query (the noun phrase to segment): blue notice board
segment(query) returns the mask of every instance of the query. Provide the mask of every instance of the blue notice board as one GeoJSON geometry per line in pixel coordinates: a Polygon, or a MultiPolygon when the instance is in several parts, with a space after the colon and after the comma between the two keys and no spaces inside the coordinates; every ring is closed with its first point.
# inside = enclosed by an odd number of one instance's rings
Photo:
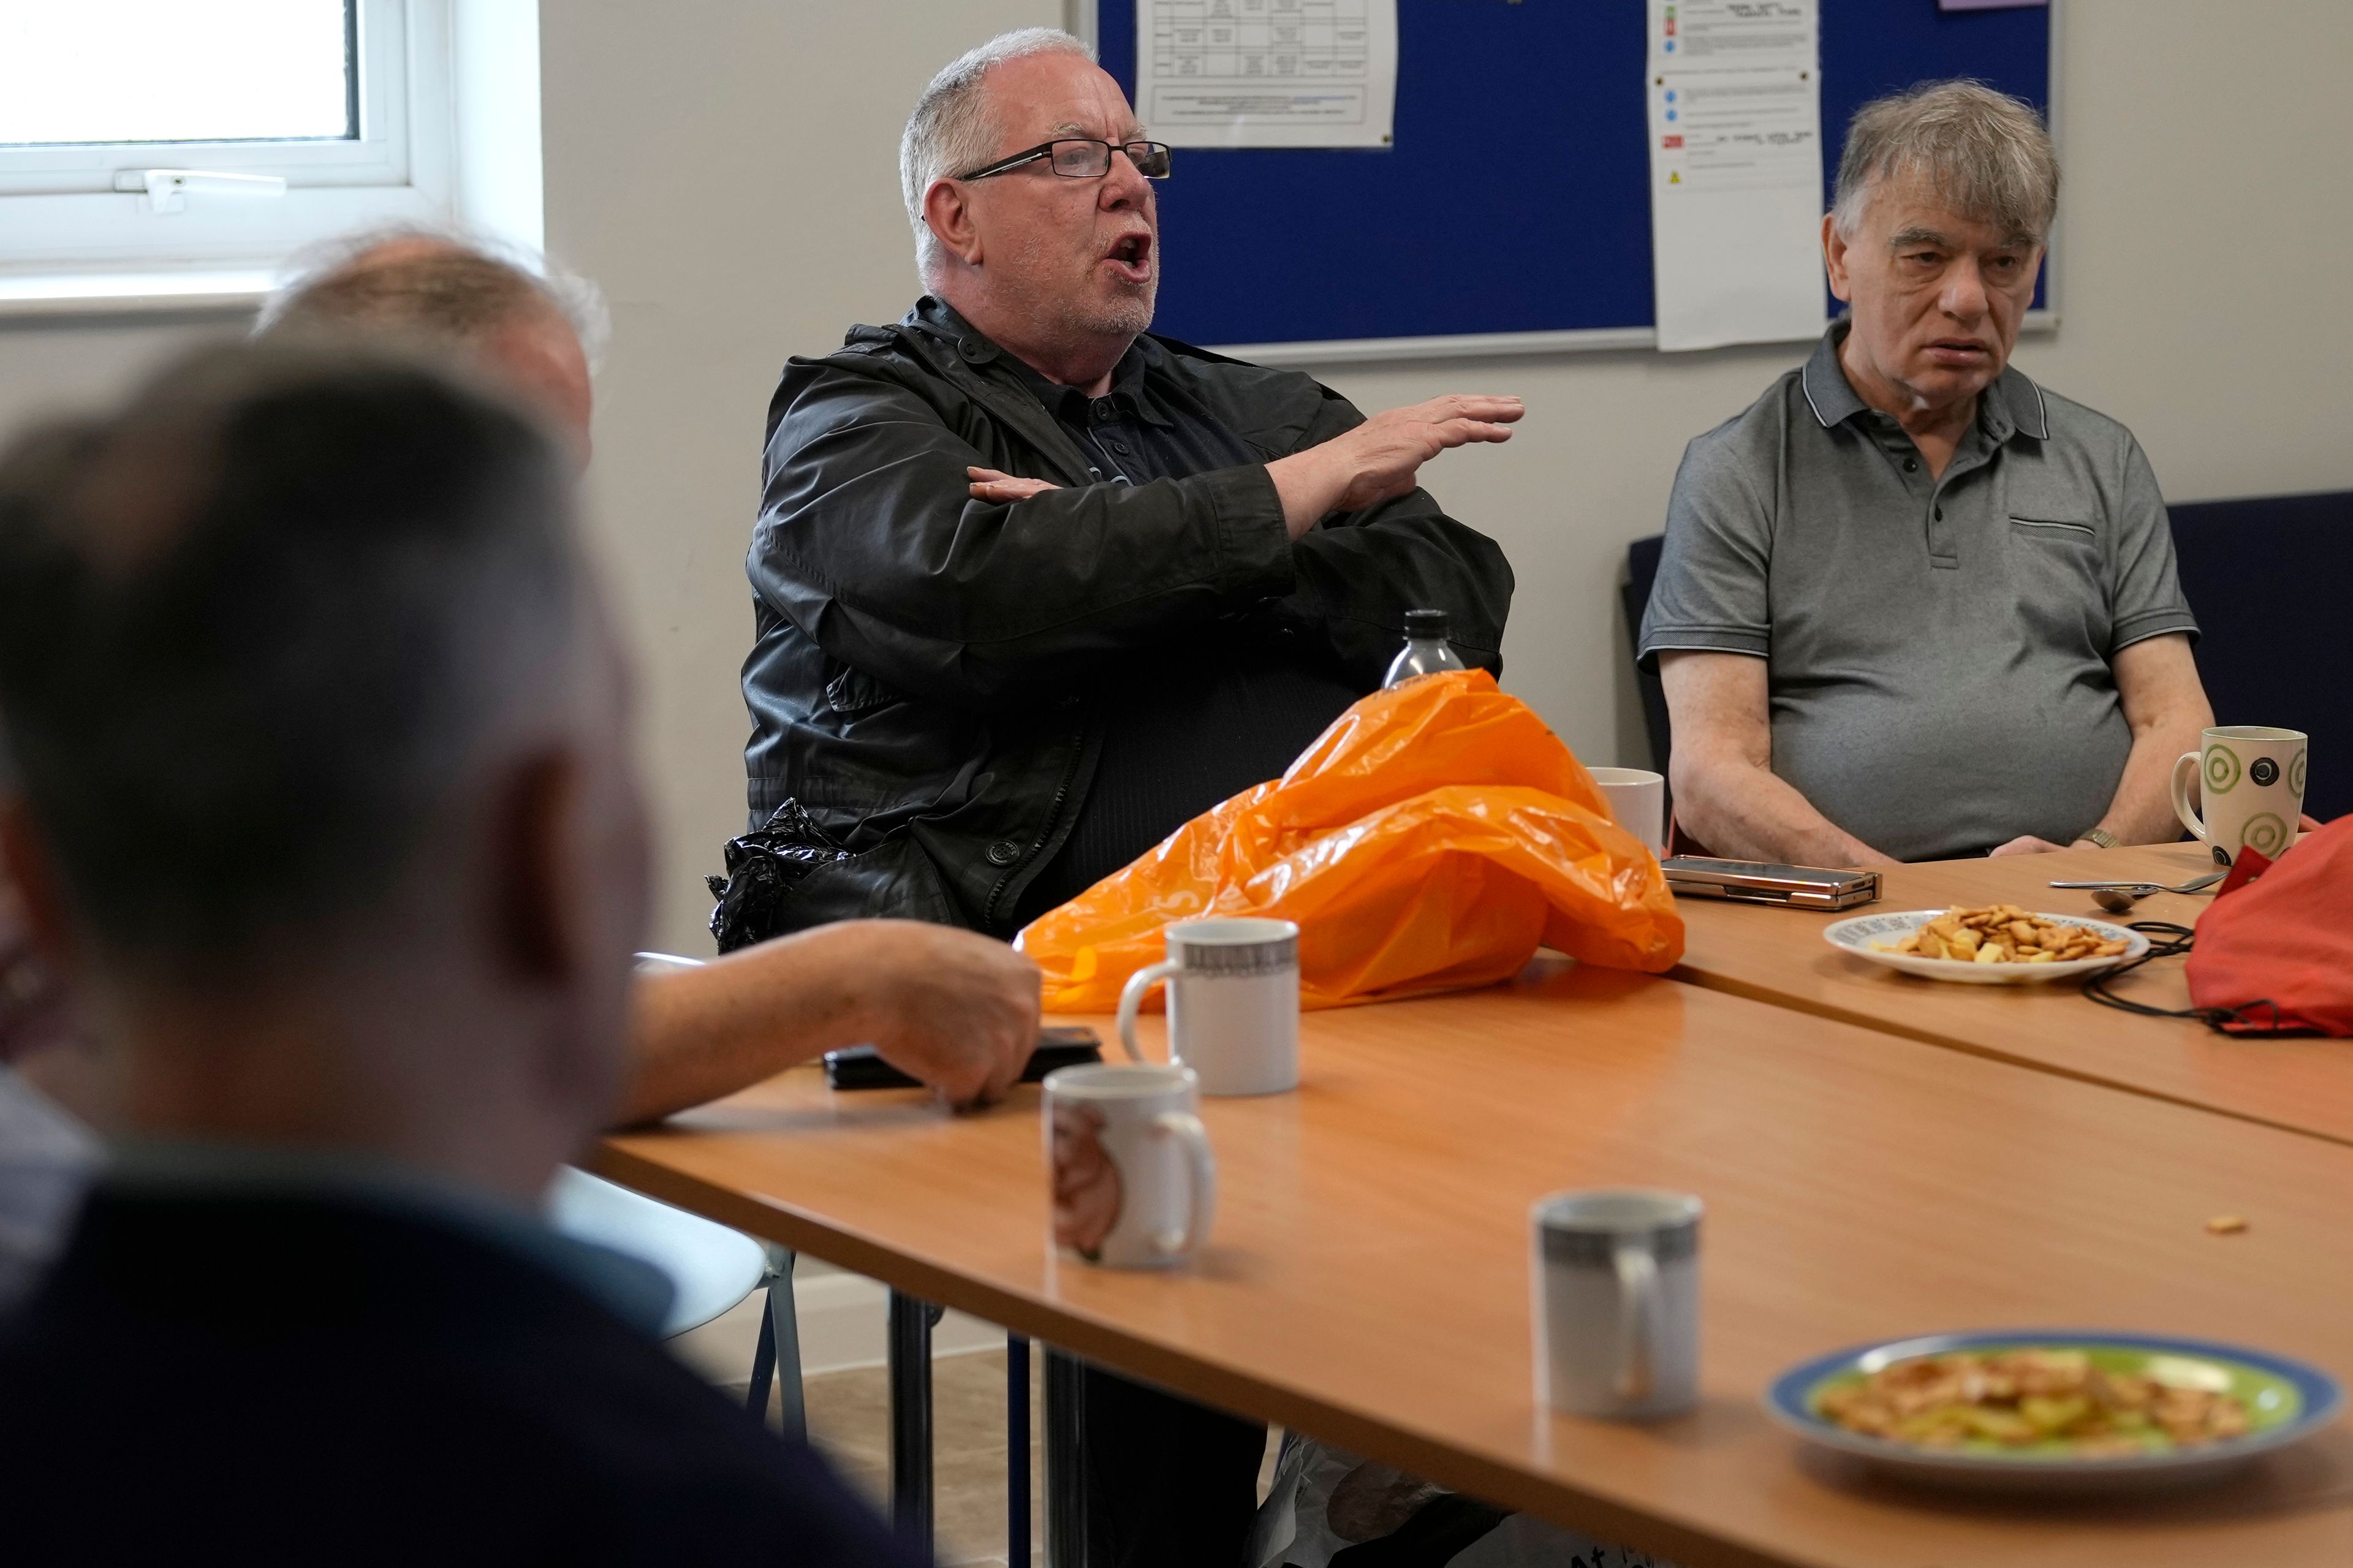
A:
{"type": "MultiPolygon", "coordinates": [[[[1377,149],[1178,149],[1172,178],[1160,187],[1166,269],[1156,327],[1187,342],[1230,344],[1646,327],[1653,324],[1645,107],[1644,0],[1398,0],[1399,49],[1394,147],[1377,149]]],[[[1868,99],[1925,80],[1969,76],[2049,109],[2051,12],[2042,8],[1943,12],[1936,0],[1820,0],[1825,174],[1834,170],[1848,118],[1868,99]]],[[[1103,63],[1134,98],[1137,16],[1132,0],[1099,0],[1098,41],[1103,63]]]]}

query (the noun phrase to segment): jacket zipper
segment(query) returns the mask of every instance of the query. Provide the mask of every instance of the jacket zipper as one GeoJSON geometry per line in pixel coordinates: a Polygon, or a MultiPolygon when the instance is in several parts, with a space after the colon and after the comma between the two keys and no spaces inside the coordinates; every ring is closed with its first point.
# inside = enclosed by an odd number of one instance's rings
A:
{"type": "Polygon", "coordinates": [[[987,924],[995,925],[998,905],[1011,881],[1034,860],[1039,852],[1053,839],[1060,811],[1070,793],[1073,777],[1085,754],[1086,728],[1082,726],[1075,734],[1072,752],[1050,802],[1045,829],[1033,845],[1029,853],[1005,873],[992,892],[984,918],[987,924]]]}

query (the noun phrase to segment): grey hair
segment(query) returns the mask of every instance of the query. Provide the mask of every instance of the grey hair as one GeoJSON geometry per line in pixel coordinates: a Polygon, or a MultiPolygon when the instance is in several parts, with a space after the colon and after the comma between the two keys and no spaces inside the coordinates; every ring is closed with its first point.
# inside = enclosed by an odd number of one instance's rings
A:
{"type": "Polygon", "coordinates": [[[110,956],[175,982],[269,965],[308,943],[338,940],[382,919],[491,743],[505,742],[575,689],[592,623],[567,461],[526,414],[376,346],[276,340],[206,348],[157,376],[115,412],[35,428],[0,455],[0,710],[22,791],[73,903],[110,956]],[[172,788],[153,788],[153,756],[172,758],[172,788]]]}
{"type": "Polygon", "coordinates": [[[1095,50],[1084,41],[1060,29],[1035,26],[1001,34],[956,58],[935,75],[919,97],[903,132],[900,151],[900,174],[903,198],[915,239],[918,272],[928,288],[944,256],[924,218],[924,194],[934,181],[990,161],[999,131],[982,97],[983,78],[993,65],[1049,53],[1070,53],[1093,62],[1095,50]]]}
{"type": "Polygon", "coordinates": [[[2030,103],[1971,79],[1929,82],[1865,103],[1852,119],[1835,182],[1831,216],[1838,234],[1852,238],[1873,191],[1885,179],[1917,176],[1926,180],[1949,206],[1967,216],[2039,241],[2047,239],[2056,209],[2060,180],[2058,163],[2044,120],[2030,103]]]}
{"type": "Polygon", "coordinates": [[[403,241],[419,241],[446,247],[489,287],[468,291],[472,297],[416,298],[393,308],[393,312],[448,337],[465,337],[480,328],[482,313],[497,314],[531,297],[556,311],[572,329],[593,372],[600,363],[610,338],[610,315],[602,291],[594,282],[528,247],[482,237],[455,226],[422,222],[406,222],[368,227],[332,237],[296,252],[260,312],[253,334],[266,337],[318,304],[323,315],[336,309],[326,286],[349,278],[354,262],[371,251],[403,241]]]}

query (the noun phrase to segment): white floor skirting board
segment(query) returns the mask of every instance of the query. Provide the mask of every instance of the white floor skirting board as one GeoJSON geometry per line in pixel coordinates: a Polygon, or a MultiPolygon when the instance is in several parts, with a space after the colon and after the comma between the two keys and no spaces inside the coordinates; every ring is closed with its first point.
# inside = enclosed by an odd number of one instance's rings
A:
{"type": "MultiPolygon", "coordinates": [[[[886,1357],[887,1289],[879,1282],[804,1260],[797,1271],[795,1293],[805,1375],[884,1363],[886,1357]]],[[[765,1292],[756,1292],[728,1313],[671,1342],[672,1348],[705,1376],[715,1383],[742,1384],[748,1380],[764,1309],[765,1292]]],[[[1003,1328],[950,1311],[934,1331],[934,1357],[1001,1348],[1006,1339],[1003,1328]]]]}

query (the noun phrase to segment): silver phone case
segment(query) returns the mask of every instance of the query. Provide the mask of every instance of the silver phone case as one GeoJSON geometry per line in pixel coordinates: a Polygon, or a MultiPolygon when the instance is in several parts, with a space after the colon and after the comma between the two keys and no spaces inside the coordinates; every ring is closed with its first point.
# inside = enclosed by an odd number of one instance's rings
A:
{"type": "Polygon", "coordinates": [[[1844,910],[1878,900],[1882,880],[1877,871],[1810,868],[1675,856],[1661,863],[1671,889],[1677,897],[1703,897],[1826,910],[1844,910]]]}

